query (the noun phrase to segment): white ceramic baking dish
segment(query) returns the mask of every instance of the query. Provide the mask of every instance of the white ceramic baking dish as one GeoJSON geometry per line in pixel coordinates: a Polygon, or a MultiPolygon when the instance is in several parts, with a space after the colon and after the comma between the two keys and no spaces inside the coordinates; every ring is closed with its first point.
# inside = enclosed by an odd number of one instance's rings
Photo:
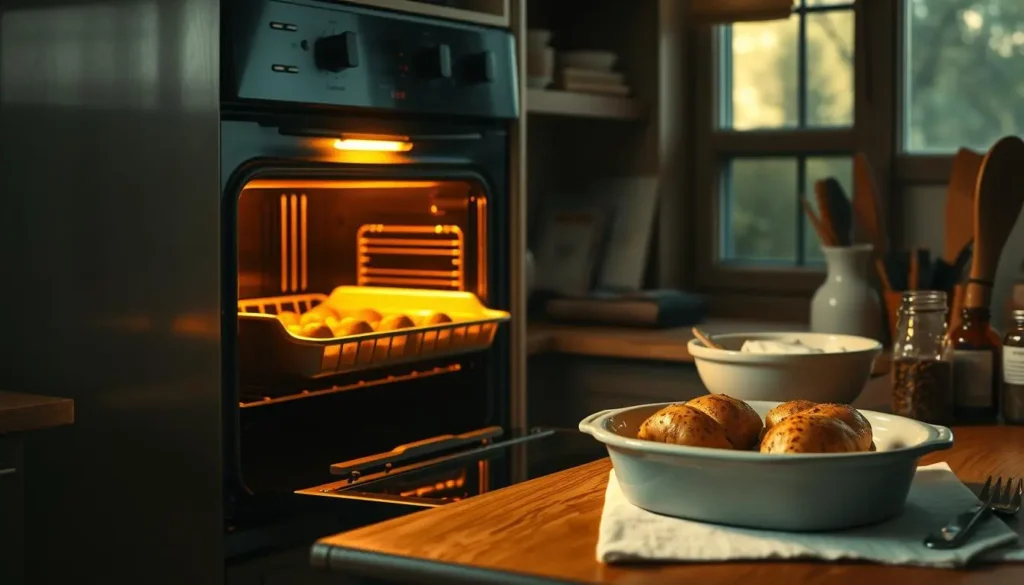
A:
{"type": "MultiPolygon", "coordinates": [[[[621,489],[631,503],[652,512],[706,522],[762,529],[794,531],[824,531],[844,529],[881,522],[901,513],[920,457],[928,453],[952,447],[954,434],[947,428],[893,415],[861,410],[872,426],[877,452],[832,454],[773,454],[672,445],[636,439],[637,430],[644,420],[669,403],[657,403],[599,412],[582,420],[578,428],[606,445],[621,489]]],[[[780,402],[748,401],[762,417],[780,402]]]]}

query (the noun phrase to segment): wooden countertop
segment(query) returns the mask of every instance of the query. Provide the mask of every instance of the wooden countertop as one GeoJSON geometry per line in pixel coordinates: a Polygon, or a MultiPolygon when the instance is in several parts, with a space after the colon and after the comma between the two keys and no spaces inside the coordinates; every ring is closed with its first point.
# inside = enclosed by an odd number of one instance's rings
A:
{"type": "Polygon", "coordinates": [[[17,393],[0,392],[0,435],[4,434],[42,429],[74,423],[74,401],[69,399],[17,393]]]}
{"type": "MultiPolygon", "coordinates": [[[[650,329],[623,327],[570,325],[546,323],[529,323],[528,328],[527,354],[558,353],[584,356],[691,363],[693,359],[687,348],[687,344],[693,337],[690,327],[659,329],[650,329]]],[[[765,332],[802,332],[808,329],[808,324],[764,321],[709,319],[699,327],[710,335],[756,331],[765,332]]],[[[875,362],[874,375],[888,374],[890,363],[887,352],[875,362]]]]}
{"type": "MultiPolygon", "coordinates": [[[[348,575],[370,575],[388,582],[442,583],[589,583],[643,585],[688,583],[706,585],[721,583],[825,583],[836,585],[871,583],[898,583],[902,585],[946,585],[975,583],[1017,585],[1024,582],[1024,564],[998,564],[967,570],[932,569],[848,563],[788,562],[690,564],[604,565],[596,560],[596,541],[610,463],[606,459],[459,502],[402,517],[321,540],[316,547],[329,547],[331,570],[348,575]]],[[[1019,477],[1024,475],[1024,427],[956,427],[956,446],[951,450],[926,456],[922,464],[946,461],[964,482],[980,483],[993,472],[1019,477]]]]}

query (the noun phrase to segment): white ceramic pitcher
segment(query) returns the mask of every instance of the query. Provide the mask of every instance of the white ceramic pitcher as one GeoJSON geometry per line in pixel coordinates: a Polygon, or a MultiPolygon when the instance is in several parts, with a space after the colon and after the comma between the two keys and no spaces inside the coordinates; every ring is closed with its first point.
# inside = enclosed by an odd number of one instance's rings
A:
{"type": "Polygon", "coordinates": [[[811,301],[810,327],[812,332],[856,335],[881,340],[883,336],[880,300],[868,279],[868,273],[874,247],[869,244],[856,244],[848,247],[822,247],[827,267],[827,274],[824,282],[818,289],[811,301]]]}

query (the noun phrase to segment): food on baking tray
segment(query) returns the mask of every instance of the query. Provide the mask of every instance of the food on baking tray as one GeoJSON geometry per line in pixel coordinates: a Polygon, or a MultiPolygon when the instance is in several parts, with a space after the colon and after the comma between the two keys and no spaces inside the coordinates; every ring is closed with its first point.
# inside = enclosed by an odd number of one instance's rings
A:
{"type": "Polygon", "coordinates": [[[407,315],[399,314],[395,314],[382,318],[376,328],[378,332],[392,331],[402,329],[412,328],[416,326],[414,322],[407,315]]]}
{"type": "Polygon", "coordinates": [[[722,426],[732,446],[737,449],[749,449],[756,446],[762,430],[762,425],[760,417],[750,406],[741,400],[719,394],[707,394],[686,402],[686,405],[701,411],[709,416],[722,426]]]}
{"type": "Polygon", "coordinates": [[[375,326],[383,319],[382,314],[373,308],[361,308],[354,311],[348,316],[365,321],[375,326]]]}
{"type": "Polygon", "coordinates": [[[304,326],[310,323],[323,323],[328,324],[332,322],[340,320],[340,316],[336,310],[324,304],[320,304],[301,315],[299,323],[304,326]]]}
{"type": "Polygon", "coordinates": [[[453,322],[452,318],[447,314],[440,312],[430,312],[419,320],[419,324],[422,326],[438,325],[453,322]]]}
{"type": "Polygon", "coordinates": [[[679,445],[728,449],[732,448],[724,428],[708,415],[685,404],[672,404],[660,410],[649,418],[641,425],[638,435],[640,439],[679,445]]]}
{"type": "Polygon", "coordinates": [[[767,431],[761,443],[760,452],[769,454],[796,453],[845,453],[867,450],[858,448],[858,437],[851,428],[843,421],[828,416],[809,414],[805,412],[788,417],[767,431]]]}
{"type": "Polygon", "coordinates": [[[301,325],[299,335],[306,337],[321,339],[326,339],[333,338],[334,334],[330,327],[323,323],[312,322],[301,325]]]}
{"type": "Polygon", "coordinates": [[[804,399],[778,404],[767,413],[763,425],[758,413],[743,401],[722,394],[709,394],[694,399],[684,404],[672,404],[651,415],[640,427],[637,438],[680,445],[745,450],[751,449],[770,454],[791,453],[831,453],[875,451],[871,425],[863,415],[851,406],[843,404],[818,404],[804,399]]]}
{"type": "MultiPolygon", "coordinates": [[[[290,311],[282,311],[276,315],[289,332],[295,335],[319,339],[340,338],[370,333],[395,331],[417,327],[417,323],[408,315],[400,313],[384,316],[375,309],[367,307],[351,310],[340,310],[325,303],[321,303],[301,315],[290,311]]],[[[427,326],[453,322],[451,317],[444,313],[431,311],[420,319],[419,326],[427,326]]]]}
{"type": "Polygon", "coordinates": [[[277,314],[278,320],[287,327],[300,324],[300,317],[297,313],[290,311],[282,311],[277,314]]]}
{"type": "Polygon", "coordinates": [[[372,326],[365,321],[350,317],[345,317],[334,324],[331,328],[335,337],[345,337],[364,334],[373,332],[372,326]]]}

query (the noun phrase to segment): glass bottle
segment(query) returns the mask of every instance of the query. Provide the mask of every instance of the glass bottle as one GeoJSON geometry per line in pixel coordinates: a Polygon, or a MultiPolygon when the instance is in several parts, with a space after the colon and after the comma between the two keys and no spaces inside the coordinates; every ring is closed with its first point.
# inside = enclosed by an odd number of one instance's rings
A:
{"type": "Polygon", "coordinates": [[[893,344],[893,362],[891,372],[892,405],[894,414],[936,424],[950,424],[953,419],[953,368],[947,333],[947,315],[946,294],[941,291],[908,291],[903,294],[897,317],[896,333],[893,344]]]}
{"type": "Polygon", "coordinates": [[[1024,424],[1024,310],[1014,310],[1012,314],[1013,326],[1003,339],[1002,362],[1002,391],[1000,403],[1003,422],[1010,424],[1024,424]]]}
{"type": "Polygon", "coordinates": [[[954,386],[954,416],[957,423],[980,423],[995,422],[998,412],[999,378],[996,374],[999,370],[1001,340],[990,324],[991,312],[987,307],[969,307],[962,310],[959,326],[949,332],[953,350],[954,386]]]}

